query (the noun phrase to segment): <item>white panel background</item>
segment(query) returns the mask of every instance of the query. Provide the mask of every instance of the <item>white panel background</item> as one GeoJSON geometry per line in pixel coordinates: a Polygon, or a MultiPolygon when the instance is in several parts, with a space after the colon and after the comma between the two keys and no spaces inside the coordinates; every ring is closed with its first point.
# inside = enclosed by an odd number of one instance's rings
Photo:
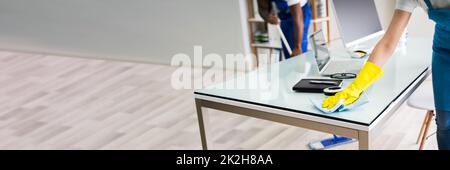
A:
{"type": "Polygon", "coordinates": [[[171,57],[177,53],[186,53],[193,56],[193,45],[202,45],[205,53],[215,52],[223,56],[228,53],[244,53],[249,52],[246,24],[246,16],[243,17],[242,10],[247,10],[243,6],[243,0],[126,0],[0,0],[0,49],[78,56],[159,63],[170,63],[171,57]]]}

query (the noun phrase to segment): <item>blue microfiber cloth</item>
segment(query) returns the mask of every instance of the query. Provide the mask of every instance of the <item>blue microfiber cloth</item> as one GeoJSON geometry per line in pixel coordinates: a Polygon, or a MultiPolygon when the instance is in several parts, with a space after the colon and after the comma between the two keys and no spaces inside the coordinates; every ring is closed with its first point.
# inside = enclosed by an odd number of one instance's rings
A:
{"type": "Polygon", "coordinates": [[[362,94],[357,101],[347,106],[344,106],[343,102],[345,101],[341,100],[340,100],[332,109],[322,108],[322,103],[326,96],[321,98],[316,98],[314,99],[310,98],[311,103],[318,109],[323,112],[326,113],[330,113],[347,111],[350,110],[355,109],[369,102],[368,97],[364,94],[362,94]]]}

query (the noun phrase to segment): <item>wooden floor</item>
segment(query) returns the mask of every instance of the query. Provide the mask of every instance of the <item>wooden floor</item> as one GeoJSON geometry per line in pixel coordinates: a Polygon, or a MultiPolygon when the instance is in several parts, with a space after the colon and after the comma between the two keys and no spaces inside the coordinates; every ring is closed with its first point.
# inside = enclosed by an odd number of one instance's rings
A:
{"type": "MultiPolygon", "coordinates": [[[[173,90],[170,84],[170,75],[176,69],[168,66],[64,57],[8,52],[0,52],[0,149],[200,149],[201,145],[194,106],[192,90],[173,90]]],[[[210,139],[214,144],[213,149],[308,149],[307,143],[331,136],[322,133],[217,111],[209,111],[212,135],[210,139]]],[[[384,127],[383,133],[375,139],[373,149],[417,149],[415,142],[425,112],[403,105],[384,127]]],[[[435,136],[431,136],[424,149],[437,149],[435,136]]],[[[357,142],[334,148],[337,149],[357,149],[357,142]]],[[[196,78],[201,74],[196,70],[196,78]]],[[[434,122],[431,131],[435,131],[434,122]]]]}

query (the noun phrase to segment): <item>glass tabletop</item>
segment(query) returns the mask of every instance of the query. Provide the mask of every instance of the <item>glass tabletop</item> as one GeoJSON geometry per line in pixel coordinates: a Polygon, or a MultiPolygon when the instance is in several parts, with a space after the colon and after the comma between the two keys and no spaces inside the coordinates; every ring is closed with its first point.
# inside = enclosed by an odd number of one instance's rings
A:
{"type": "MultiPolygon", "coordinates": [[[[431,64],[432,44],[432,40],[425,38],[409,38],[408,42],[403,46],[399,47],[387,63],[383,66],[384,76],[377,81],[363,93],[368,97],[369,102],[363,106],[354,110],[336,113],[324,113],[315,108],[309,100],[324,97],[322,93],[301,93],[293,91],[292,87],[303,78],[324,78],[319,75],[317,66],[311,52],[277,63],[261,67],[242,76],[217,84],[200,89],[195,91],[195,94],[204,95],[237,101],[291,111],[295,114],[305,114],[329,118],[342,121],[364,125],[369,125],[406,89],[419,77],[427,71],[431,64]]],[[[345,51],[340,51],[332,48],[331,56],[335,59],[350,58],[345,51]]],[[[367,46],[373,46],[377,41],[373,41],[363,44],[367,46]]],[[[343,86],[347,86],[352,80],[345,80],[343,86]]]]}

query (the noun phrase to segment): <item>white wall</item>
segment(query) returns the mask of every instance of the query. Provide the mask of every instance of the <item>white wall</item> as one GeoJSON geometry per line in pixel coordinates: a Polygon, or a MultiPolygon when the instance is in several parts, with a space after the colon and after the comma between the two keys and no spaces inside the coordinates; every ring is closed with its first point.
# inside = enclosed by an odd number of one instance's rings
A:
{"type": "Polygon", "coordinates": [[[193,56],[193,45],[202,45],[205,53],[213,52],[222,55],[229,53],[249,53],[246,31],[241,13],[243,0],[132,0],[128,1],[122,0],[17,0],[0,0],[0,49],[26,51],[78,56],[163,63],[169,63],[172,56],[177,53],[186,53],[193,56]]]}

